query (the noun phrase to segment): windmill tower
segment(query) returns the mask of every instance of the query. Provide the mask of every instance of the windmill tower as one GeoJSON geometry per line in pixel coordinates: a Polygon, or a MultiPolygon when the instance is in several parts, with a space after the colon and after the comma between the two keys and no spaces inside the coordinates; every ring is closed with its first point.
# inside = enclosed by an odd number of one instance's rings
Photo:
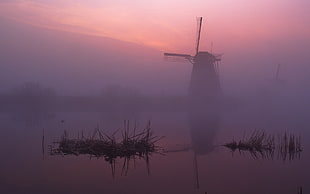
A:
{"type": "Polygon", "coordinates": [[[211,104],[217,101],[221,93],[218,68],[218,62],[221,61],[221,55],[215,55],[209,52],[205,51],[199,51],[200,37],[201,33],[202,21],[202,17],[198,17],[198,21],[196,49],[196,52],[194,56],[187,54],[168,53],[164,53],[164,56],[169,57],[182,57],[186,59],[193,65],[189,89],[189,95],[191,104],[211,104]]]}

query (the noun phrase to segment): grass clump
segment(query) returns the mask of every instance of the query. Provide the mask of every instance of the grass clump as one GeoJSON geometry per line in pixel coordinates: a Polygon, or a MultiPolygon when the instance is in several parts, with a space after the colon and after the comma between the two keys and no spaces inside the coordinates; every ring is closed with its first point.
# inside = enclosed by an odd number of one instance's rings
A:
{"type": "Polygon", "coordinates": [[[239,150],[239,152],[246,151],[248,152],[255,158],[273,159],[275,151],[276,149],[278,153],[278,158],[285,160],[287,159],[292,160],[300,157],[300,152],[302,151],[301,144],[301,136],[296,137],[295,135],[284,133],[284,135],[279,135],[277,142],[274,135],[268,135],[263,131],[255,130],[250,137],[237,141],[233,140],[230,142],[222,145],[230,149],[234,152],[234,151],[239,150]]]}
{"type": "Polygon", "coordinates": [[[148,163],[148,158],[150,154],[155,153],[160,153],[160,147],[155,144],[163,137],[158,137],[153,135],[151,128],[151,123],[152,122],[148,121],[147,126],[140,132],[136,133],[136,126],[132,129],[130,129],[130,123],[126,120],[124,123],[124,129],[121,134],[121,138],[116,138],[117,131],[112,134],[113,135],[108,135],[103,132],[97,127],[91,137],[84,137],[83,132],[81,136],[75,139],[70,139],[66,131],[65,131],[60,140],[55,142],[51,147],[50,152],[51,155],[75,155],[77,156],[82,155],[86,155],[93,156],[99,158],[103,157],[107,161],[112,165],[112,172],[115,171],[115,162],[116,158],[125,158],[124,162],[123,171],[127,172],[128,168],[128,163],[130,159],[140,158],[144,158],[148,163]]]}

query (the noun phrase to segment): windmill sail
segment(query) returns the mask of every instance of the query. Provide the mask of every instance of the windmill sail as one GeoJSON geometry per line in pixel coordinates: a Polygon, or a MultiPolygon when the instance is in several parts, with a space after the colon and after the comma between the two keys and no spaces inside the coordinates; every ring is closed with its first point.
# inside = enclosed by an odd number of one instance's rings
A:
{"type": "Polygon", "coordinates": [[[215,55],[209,52],[205,51],[199,51],[200,40],[202,24],[202,17],[199,17],[198,20],[197,36],[196,47],[196,53],[194,57],[188,54],[168,53],[164,53],[164,56],[169,57],[181,57],[186,59],[190,61],[193,65],[189,89],[190,104],[199,104],[198,108],[202,104],[211,104],[216,101],[220,97],[221,91],[218,70],[218,63],[221,59],[221,55],[215,55]]]}

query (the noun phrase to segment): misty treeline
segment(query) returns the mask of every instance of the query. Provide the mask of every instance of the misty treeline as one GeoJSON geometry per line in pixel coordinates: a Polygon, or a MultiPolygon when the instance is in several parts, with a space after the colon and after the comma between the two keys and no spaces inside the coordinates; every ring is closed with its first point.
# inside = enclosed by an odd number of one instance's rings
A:
{"type": "MultiPolygon", "coordinates": [[[[57,94],[56,90],[50,87],[47,87],[39,83],[35,82],[26,82],[22,84],[15,87],[9,91],[1,95],[8,95],[25,97],[34,96],[32,97],[53,96],[57,96],[57,94]]],[[[126,87],[116,84],[110,84],[105,87],[101,90],[100,95],[101,96],[108,98],[113,98],[134,97],[138,97],[142,96],[142,95],[138,89],[126,87]]]]}
{"type": "Polygon", "coordinates": [[[42,86],[41,84],[34,82],[27,82],[13,89],[11,93],[13,95],[23,97],[54,97],[56,96],[56,92],[54,89],[42,86]]]}
{"type": "Polygon", "coordinates": [[[141,93],[138,89],[131,87],[124,87],[118,84],[111,84],[102,88],[97,96],[66,96],[58,94],[55,89],[48,87],[36,82],[26,82],[4,93],[0,94],[1,111],[13,111],[40,112],[75,111],[138,111],[146,108],[158,107],[158,104],[170,104],[171,101],[175,101],[175,97],[151,97],[141,93]]]}
{"type": "Polygon", "coordinates": [[[2,111],[15,111],[38,112],[44,112],[49,110],[53,105],[56,99],[56,93],[54,89],[42,86],[41,84],[33,82],[26,82],[22,84],[13,88],[5,93],[0,95],[0,102],[2,111]]]}

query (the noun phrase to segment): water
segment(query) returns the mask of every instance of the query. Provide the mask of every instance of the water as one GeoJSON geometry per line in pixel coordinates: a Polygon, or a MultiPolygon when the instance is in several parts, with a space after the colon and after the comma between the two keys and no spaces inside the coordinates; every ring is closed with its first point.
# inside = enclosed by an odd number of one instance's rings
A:
{"type": "Polygon", "coordinates": [[[176,193],[180,194],[197,193],[219,194],[224,193],[249,193],[256,194],[267,193],[296,194],[298,187],[303,186],[303,192],[307,192],[310,178],[309,167],[310,156],[309,151],[309,122],[301,117],[289,119],[283,119],[284,115],[271,116],[264,114],[256,114],[254,118],[252,109],[237,111],[192,113],[184,112],[145,112],[126,114],[114,114],[85,112],[42,114],[31,114],[1,113],[0,119],[1,137],[0,143],[1,157],[1,166],[0,185],[1,193],[113,193],[117,194],[130,193],[149,193],[153,194],[164,193],[176,193]],[[119,128],[123,128],[123,119],[130,119],[132,124],[136,121],[138,128],[143,129],[149,119],[155,135],[166,137],[157,144],[169,152],[164,155],[154,154],[150,155],[150,173],[148,173],[146,161],[142,159],[131,161],[127,175],[121,175],[123,159],[117,160],[115,176],[113,178],[110,164],[101,159],[84,156],[48,156],[48,145],[61,136],[65,130],[69,133],[69,137],[75,137],[83,130],[86,135],[91,134],[98,125],[109,135],[119,128]],[[219,145],[252,133],[254,129],[263,129],[270,134],[289,132],[302,136],[302,145],[303,149],[300,159],[282,161],[275,156],[273,160],[255,159],[248,153],[232,152],[228,149],[219,145]],[[45,138],[45,155],[42,154],[42,139],[43,127],[45,138]]]}

